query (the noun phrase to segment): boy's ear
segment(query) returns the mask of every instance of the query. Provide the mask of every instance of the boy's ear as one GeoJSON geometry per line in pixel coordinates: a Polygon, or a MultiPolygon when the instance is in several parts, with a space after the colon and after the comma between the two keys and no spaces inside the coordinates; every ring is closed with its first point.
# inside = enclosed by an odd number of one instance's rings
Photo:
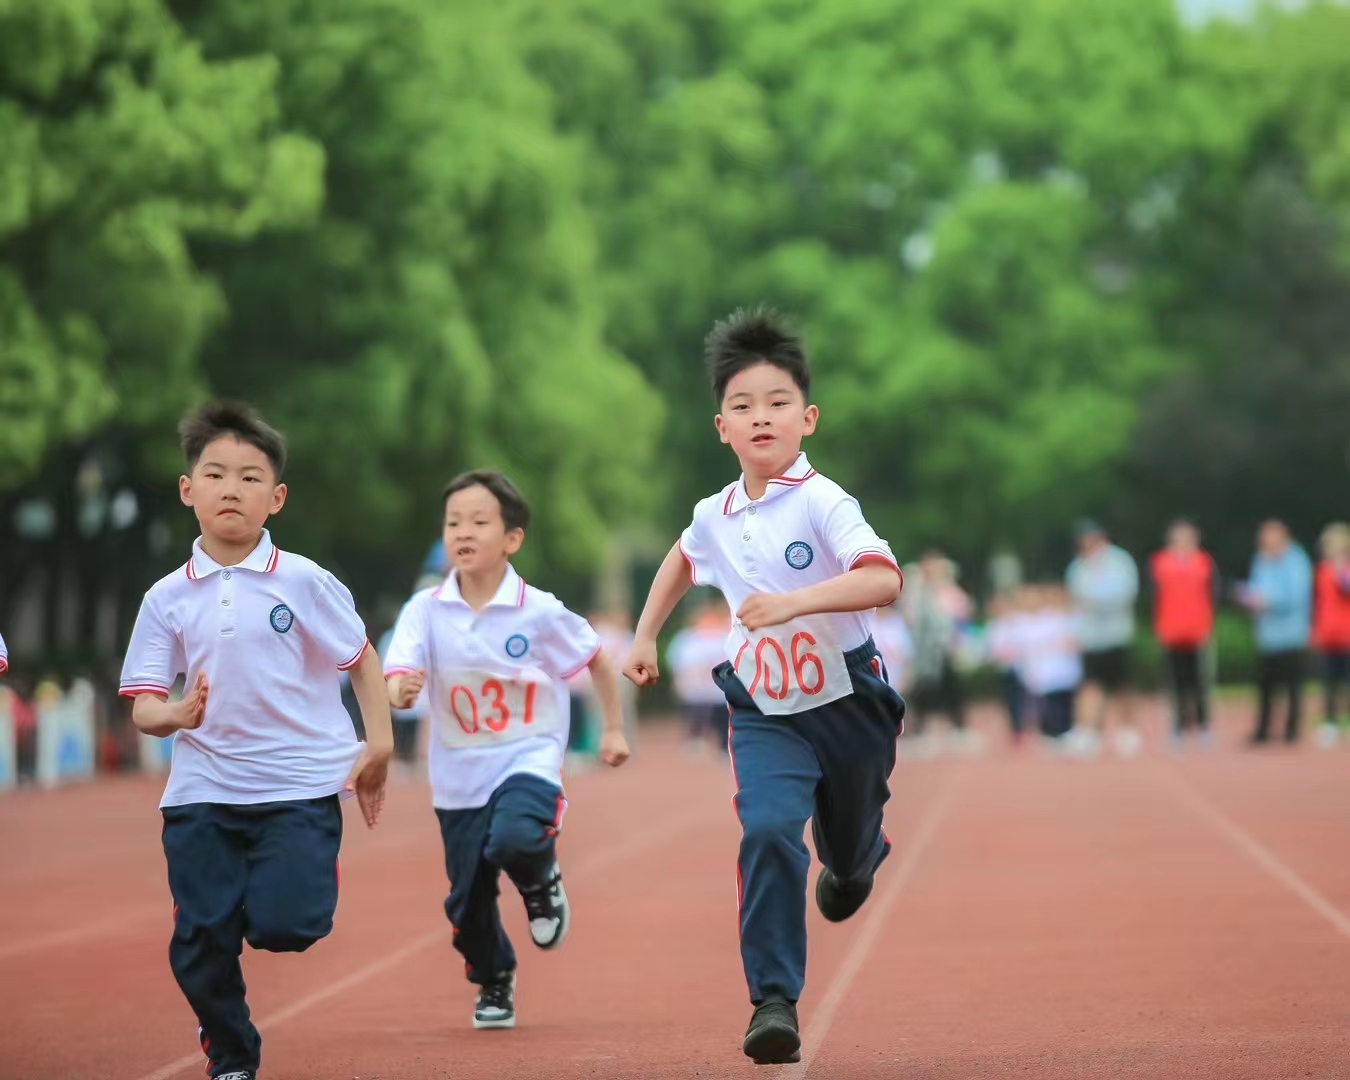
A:
{"type": "Polygon", "coordinates": [[[180,500],[185,506],[193,507],[192,494],[192,485],[190,476],[186,475],[181,475],[178,484],[179,488],[180,500]]]}
{"type": "Polygon", "coordinates": [[[288,490],[285,483],[279,483],[275,485],[272,495],[272,501],[269,510],[269,515],[275,515],[281,510],[285,503],[287,496],[288,490]]]}
{"type": "Polygon", "coordinates": [[[729,436],[725,422],[720,412],[714,416],[715,429],[719,432],[720,440],[723,444],[729,443],[729,436]]]}
{"type": "Polygon", "coordinates": [[[518,552],[523,544],[525,533],[523,529],[515,528],[507,531],[505,537],[505,546],[508,556],[513,556],[518,552]]]}
{"type": "Polygon", "coordinates": [[[811,404],[806,409],[804,415],[804,435],[808,436],[814,433],[819,417],[819,411],[817,405],[811,404]]]}

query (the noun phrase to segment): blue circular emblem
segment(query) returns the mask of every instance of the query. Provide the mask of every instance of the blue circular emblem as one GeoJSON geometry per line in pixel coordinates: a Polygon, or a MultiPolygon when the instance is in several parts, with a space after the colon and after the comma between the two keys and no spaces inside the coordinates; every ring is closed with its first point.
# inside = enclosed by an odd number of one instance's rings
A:
{"type": "Polygon", "coordinates": [[[525,655],[529,647],[528,639],[522,635],[518,634],[514,634],[508,638],[505,644],[505,650],[508,656],[517,659],[525,655]]]}
{"type": "Polygon", "coordinates": [[[270,613],[269,620],[272,627],[277,633],[287,633],[292,627],[294,623],[294,615],[290,608],[283,603],[274,607],[270,613]]]}
{"type": "Polygon", "coordinates": [[[813,550],[807,543],[800,541],[794,541],[786,547],[785,558],[789,566],[798,570],[802,570],[809,566],[813,560],[813,550]]]}

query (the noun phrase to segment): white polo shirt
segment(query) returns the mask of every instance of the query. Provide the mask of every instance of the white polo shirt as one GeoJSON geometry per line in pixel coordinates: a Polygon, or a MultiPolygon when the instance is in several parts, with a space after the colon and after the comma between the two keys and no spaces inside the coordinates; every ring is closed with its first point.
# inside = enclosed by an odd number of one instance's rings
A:
{"type": "Polygon", "coordinates": [[[530,774],[559,786],[569,727],[569,694],[565,681],[584,669],[601,649],[600,639],[590,625],[551,594],[528,586],[509,565],[499,590],[477,614],[461,596],[454,572],[439,585],[414,594],[399,616],[384,664],[385,677],[424,669],[432,730],[428,756],[434,807],[449,810],[483,807],[500,784],[514,774],[530,774]]]}
{"type": "MultiPolygon", "coordinates": [[[[867,558],[878,558],[896,566],[890,547],[867,523],[857,501],[832,481],[815,472],[802,452],[789,469],[769,481],[763,497],[752,501],[746,492],[743,476],[721,492],[699,502],[678,544],[690,566],[693,584],[715,586],[725,595],[733,614],[752,593],[786,593],[837,577],[867,558]]],[[[872,633],[871,612],[829,613],[810,617],[836,647],[845,652],[863,644],[872,633]]]]}
{"type": "Polygon", "coordinates": [[[349,591],[329,573],[307,558],[277,549],[265,529],[257,548],[237,566],[222,567],[204,553],[199,537],[188,564],[154,584],[144,597],[124,660],[120,693],[128,698],[145,693],[166,696],[180,673],[190,689],[199,671],[206,674],[209,690],[202,726],[176,733],[170,774],[161,807],[200,802],[238,804],[317,798],[338,793],[361,750],[351,720],[342,702],[337,671],[353,667],[367,647],[366,632],[349,591]]]}
{"type": "Polygon", "coordinates": [[[725,633],[715,626],[692,625],[682,629],[673,636],[667,651],[667,662],[673,673],[676,695],[682,704],[689,706],[725,706],[725,699],[720,688],[712,676],[712,670],[726,659],[725,633]]]}

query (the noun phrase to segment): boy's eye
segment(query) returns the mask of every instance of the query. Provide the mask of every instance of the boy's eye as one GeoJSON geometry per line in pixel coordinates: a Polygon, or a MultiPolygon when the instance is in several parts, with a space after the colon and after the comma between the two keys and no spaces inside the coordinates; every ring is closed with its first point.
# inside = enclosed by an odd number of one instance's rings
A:
{"type": "Polygon", "coordinates": [[[739,404],[732,406],[732,411],[735,412],[745,411],[748,410],[749,406],[744,404],[739,404]]]}

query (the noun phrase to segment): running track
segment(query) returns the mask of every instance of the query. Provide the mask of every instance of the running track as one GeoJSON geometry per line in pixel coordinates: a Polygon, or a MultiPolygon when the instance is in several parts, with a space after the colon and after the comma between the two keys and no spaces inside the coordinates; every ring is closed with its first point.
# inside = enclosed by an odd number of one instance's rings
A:
{"type": "MultiPolygon", "coordinates": [[[[1171,758],[1154,743],[1142,760],[1069,763],[996,748],[983,758],[901,761],[887,823],[896,848],[868,905],[849,924],[829,927],[812,911],[810,975],[801,1011],[805,1041],[802,1065],[756,1069],[738,1051],[748,1011],[737,951],[733,863],[738,835],[723,766],[685,758],[672,731],[647,730],[630,765],[574,778],[561,855],[575,914],[572,936],[557,955],[522,948],[516,1031],[472,1032],[471,997],[439,907],[445,890],[434,819],[420,783],[394,788],[384,825],[368,834],[348,807],[341,901],[334,935],[302,957],[246,954],[253,1007],[265,1035],[264,1080],[631,1077],[938,1078],[997,1077],[1328,1078],[1350,1075],[1350,750],[1247,753],[1235,748],[1241,716],[1231,715],[1215,753],[1171,758]]],[[[0,799],[0,1077],[154,1080],[201,1076],[191,1017],[166,967],[169,914],[152,780],[128,779],[0,799]]],[[[518,900],[505,905],[514,940],[527,940],[518,900]]]]}

